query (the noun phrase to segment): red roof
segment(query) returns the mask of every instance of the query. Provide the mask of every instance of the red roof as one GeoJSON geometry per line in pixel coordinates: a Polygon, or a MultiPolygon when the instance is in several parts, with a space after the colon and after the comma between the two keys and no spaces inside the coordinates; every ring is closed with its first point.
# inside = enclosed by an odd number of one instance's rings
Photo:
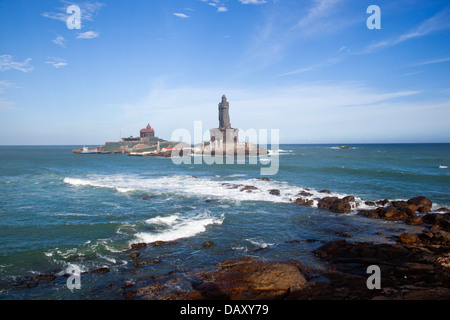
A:
{"type": "Polygon", "coordinates": [[[153,130],[149,124],[148,123],[147,127],[140,130],[141,133],[150,132],[154,132],[154,128],[153,130]]]}

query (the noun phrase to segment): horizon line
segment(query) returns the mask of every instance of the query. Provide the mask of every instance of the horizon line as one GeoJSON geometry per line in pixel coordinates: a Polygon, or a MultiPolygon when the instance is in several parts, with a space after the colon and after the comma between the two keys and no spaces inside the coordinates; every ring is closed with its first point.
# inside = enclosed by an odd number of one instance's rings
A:
{"type": "MultiPolygon", "coordinates": [[[[368,142],[346,143],[330,143],[326,142],[316,143],[310,142],[312,143],[278,143],[278,145],[337,145],[341,146],[346,145],[364,145],[383,144],[387,144],[385,145],[392,144],[450,144],[450,142],[368,142]]],[[[18,144],[4,145],[0,144],[0,147],[64,147],[87,146],[99,146],[104,145],[92,144],[18,144]]],[[[271,145],[269,142],[267,145],[271,145]]]]}

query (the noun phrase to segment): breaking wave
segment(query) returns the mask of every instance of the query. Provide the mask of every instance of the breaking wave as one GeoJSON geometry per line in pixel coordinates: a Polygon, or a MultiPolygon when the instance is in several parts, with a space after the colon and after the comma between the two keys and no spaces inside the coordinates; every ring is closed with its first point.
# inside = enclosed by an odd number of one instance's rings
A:
{"type": "MultiPolygon", "coordinates": [[[[222,202],[261,201],[279,203],[290,203],[299,197],[313,201],[312,207],[317,207],[319,200],[325,197],[337,197],[341,198],[350,195],[344,193],[319,191],[312,188],[305,188],[282,181],[273,180],[265,181],[253,178],[247,178],[235,175],[233,180],[229,177],[196,177],[185,175],[179,175],[156,177],[145,177],[119,174],[110,176],[91,176],[84,179],[64,178],[64,182],[71,185],[97,187],[114,189],[120,192],[146,192],[150,194],[164,194],[169,200],[171,196],[182,196],[193,197],[208,200],[216,200],[222,202]],[[272,192],[275,188],[278,192],[272,192]]],[[[191,225],[191,221],[187,221],[182,216],[175,215],[166,217],[158,217],[147,220],[153,224],[169,224],[177,223],[179,229],[175,233],[190,233],[188,226],[192,226],[192,233],[197,234],[196,226],[191,225]]],[[[373,208],[365,204],[365,200],[378,200],[376,199],[363,199],[354,195],[355,199],[352,208],[353,213],[360,209],[373,208]]],[[[195,222],[199,224],[201,230],[206,225],[217,222],[214,217],[205,217],[195,222]]],[[[174,233],[162,235],[167,239],[175,238],[174,233]]]]}
{"type": "Polygon", "coordinates": [[[167,216],[160,216],[145,220],[149,227],[153,227],[156,231],[141,232],[134,234],[138,242],[144,242],[149,243],[157,241],[171,241],[183,238],[191,237],[206,231],[206,226],[214,224],[222,224],[224,217],[213,217],[208,214],[203,214],[193,217],[186,217],[179,214],[167,216]]]}

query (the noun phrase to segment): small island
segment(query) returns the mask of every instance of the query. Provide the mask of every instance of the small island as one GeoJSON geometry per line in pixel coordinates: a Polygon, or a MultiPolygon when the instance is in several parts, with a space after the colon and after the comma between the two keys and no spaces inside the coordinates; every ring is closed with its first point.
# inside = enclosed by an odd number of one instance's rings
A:
{"type": "MultiPolygon", "coordinates": [[[[133,136],[122,138],[122,141],[112,142],[107,142],[103,145],[95,148],[89,148],[92,152],[88,153],[111,154],[127,154],[131,156],[154,156],[171,157],[174,153],[178,156],[192,155],[206,155],[213,156],[217,155],[230,156],[256,156],[269,154],[267,150],[248,141],[242,142],[239,141],[239,129],[232,128],[230,123],[229,108],[229,102],[224,94],[221,101],[218,106],[219,116],[219,127],[210,129],[210,141],[204,142],[194,145],[183,142],[168,141],[155,136],[155,130],[148,124],[145,128],[141,129],[139,138],[133,136]]],[[[86,147],[74,149],[72,153],[82,154],[86,154],[86,147]]]]}

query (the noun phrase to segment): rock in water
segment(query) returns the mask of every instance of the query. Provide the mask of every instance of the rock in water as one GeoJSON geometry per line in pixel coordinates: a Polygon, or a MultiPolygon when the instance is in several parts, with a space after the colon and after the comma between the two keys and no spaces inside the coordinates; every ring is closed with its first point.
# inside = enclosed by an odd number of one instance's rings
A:
{"type": "Polygon", "coordinates": [[[233,300],[240,299],[280,299],[305,286],[307,282],[305,278],[296,266],[287,263],[267,262],[262,262],[249,257],[245,257],[239,260],[228,260],[221,263],[216,266],[216,270],[209,274],[208,278],[195,289],[201,292],[203,297],[207,299],[229,299],[233,300]]]}
{"type": "Polygon", "coordinates": [[[102,274],[110,272],[110,269],[107,267],[101,267],[103,268],[99,268],[94,270],[89,273],[93,274],[102,274]]]}
{"type": "Polygon", "coordinates": [[[342,199],[340,199],[337,197],[325,197],[321,199],[320,199],[318,203],[318,207],[322,209],[326,209],[336,213],[349,213],[351,212],[351,208],[350,201],[354,197],[346,197],[342,199]]]}
{"type": "Polygon", "coordinates": [[[269,193],[272,195],[276,195],[279,196],[280,194],[280,190],[276,189],[271,189],[270,191],[269,189],[269,193]]]}
{"type": "Polygon", "coordinates": [[[427,213],[431,211],[432,203],[429,199],[423,196],[419,196],[409,199],[406,204],[418,206],[417,207],[417,210],[421,213],[427,213]]]}
{"type": "Polygon", "coordinates": [[[212,241],[208,241],[204,242],[201,246],[202,247],[211,247],[215,246],[215,243],[212,241]]]}
{"type": "Polygon", "coordinates": [[[406,244],[418,242],[419,240],[420,239],[416,236],[408,233],[404,233],[399,236],[398,241],[400,243],[406,244]]]}
{"type": "Polygon", "coordinates": [[[296,204],[299,205],[311,207],[313,205],[314,201],[312,200],[310,200],[302,198],[297,198],[295,201],[296,204]]]}

